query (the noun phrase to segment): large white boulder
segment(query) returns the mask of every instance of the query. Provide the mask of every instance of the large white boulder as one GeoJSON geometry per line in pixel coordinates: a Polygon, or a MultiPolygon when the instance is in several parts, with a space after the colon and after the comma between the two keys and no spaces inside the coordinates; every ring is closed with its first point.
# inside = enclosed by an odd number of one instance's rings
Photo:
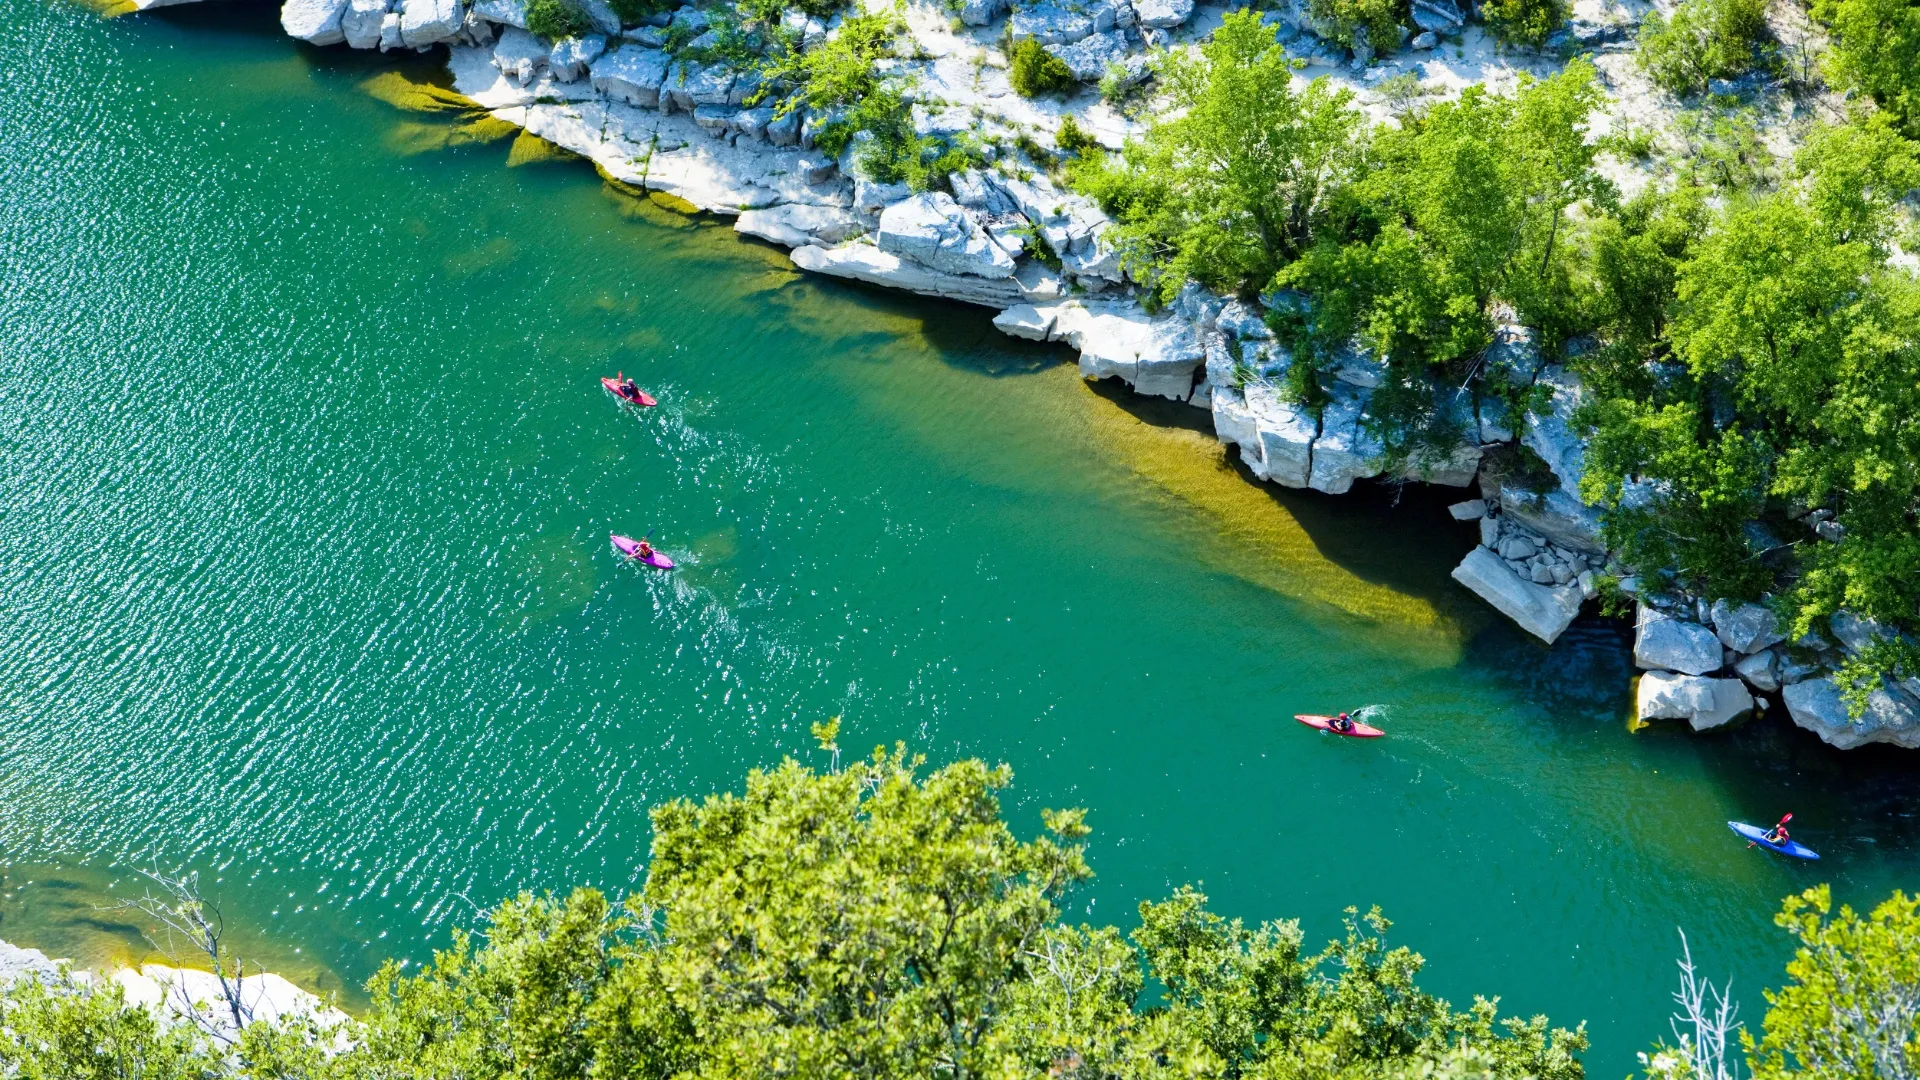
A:
{"type": "Polygon", "coordinates": [[[1755,689],[1764,692],[1774,692],[1782,686],[1778,662],[1779,657],[1776,651],[1769,649],[1744,657],[1734,665],[1734,672],[1755,689]]]}
{"type": "Polygon", "coordinates": [[[281,10],[281,22],[287,35],[318,45],[328,45],[344,42],[346,37],[342,27],[342,19],[347,7],[347,0],[285,0],[281,10]]]}
{"type": "Polygon", "coordinates": [[[1149,28],[1162,29],[1179,26],[1191,18],[1194,8],[1194,0],[1134,0],[1132,5],[1139,25],[1149,28]]]}
{"type": "Polygon", "coordinates": [[[1124,0],[1094,0],[1088,3],[1058,4],[1048,0],[1016,10],[1008,23],[1012,38],[1031,38],[1047,46],[1070,44],[1094,34],[1133,25],[1135,9],[1124,0]]]}
{"type": "Polygon", "coordinates": [[[1551,587],[1533,583],[1518,576],[1496,554],[1484,547],[1474,547],[1452,573],[1453,578],[1482,598],[1525,630],[1549,644],[1554,642],[1578,614],[1582,598],[1578,586],[1551,587]]]}
{"type": "Polygon", "coordinates": [[[977,276],[944,273],[862,242],[854,242],[831,248],[809,245],[796,249],[790,256],[797,267],[812,272],[862,281],[926,295],[1003,309],[1022,302],[1019,286],[1010,279],[990,279],[977,276]]]}
{"type": "Polygon", "coordinates": [[[1771,610],[1761,605],[1748,603],[1736,606],[1723,599],[1714,602],[1711,608],[1711,616],[1716,634],[1725,646],[1744,655],[1754,654],[1784,640],[1786,636],[1778,631],[1778,619],[1771,610]]]}
{"type": "Polygon", "coordinates": [[[1012,277],[1016,260],[990,237],[952,197],[943,192],[925,192],[885,208],[880,214],[876,240],[881,250],[912,259],[940,272],[998,279],[1012,277]]]}
{"type": "Polygon", "coordinates": [[[831,246],[852,238],[866,231],[860,221],[847,211],[837,207],[790,203],[742,212],[736,220],[735,231],[793,248],[809,245],[831,246]]]}
{"type": "Polygon", "coordinates": [[[1641,678],[1637,693],[1637,714],[1641,720],[1664,719],[1686,719],[1696,732],[1721,726],[1751,711],[1755,705],[1752,695],[1738,679],[1707,678],[1664,671],[1649,671],[1641,678]]]}
{"type": "Polygon", "coordinates": [[[341,22],[343,38],[350,47],[358,49],[374,49],[380,44],[382,24],[389,9],[389,0],[349,0],[341,22]]]}
{"type": "Polygon", "coordinates": [[[1053,309],[1049,307],[1046,311],[1033,304],[1020,304],[1009,308],[995,316],[993,322],[995,327],[1010,336],[1033,341],[1045,341],[1049,339],[1054,325],[1053,309]]]}
{"type": "Polygon", "coordinates": [[[503,74],[522,84],[530,82],[544,68],[550,51],[543,42],[528,31],[510,26],[502,31],[493,48],[492,62],[503,74]]]}
{"type": "Polygon", "coordinates": [[[645,108],[657,108],[670,61],[667,53],[662,50],[629,45],[607,52],[592,62],[590,69],[591,86],[614,99],[645,108]]]}
{"type": "Polygon", "coordinates": [[[402,0],[400,27],[401,40],[404,45],[415,47],[437,43],[452,37],[461,29],[464,19],[464,0],[402,0]]]}
{"type": "Polygon", "coordinates": [[[1148,73],[1145,55],[1135,52],[1125,32],[1116,30],[1089,36],[1077,42],[1054,47],[1052,51],[1066,66],[1076,80],[1083,82],[1100,82],[1111,68],[1117,65],[1122,72],[1121,80],[1126,86],[1143,81],[1148,73]]]}
{"type": "Polygon", "coordinates": [[[967,26],[987,26],[1007,11],[1009,6],[1008,0],[963,0],[959,13],[960,20],[967,26]]]}
{"type": "Polygon", "coordinates": [[[1712,630],[1697,623],[1676,618],[1642,604],[1637,609],[1634,657],[1636,665],[1644,669],[1666,669],[1700,676],[1722,667],[1721,643],[1712,630]]]}
{"type": "Polygon", "coordinates": [[[1837,684],[1830,678],[1817,678],[1788,685],[1781,692],[1794,723],[1813,732],[1829,744],[1841,749],[1850,749],[1873,742],[1887,743],[1909,749],[1920,748],[1920,702],[1899,688],[1884,685],[1871,691],[1864,715],[1856,721],[1849,716],[1837,684]]]}
{"type": "Polygon", "coordinates": [[[663,93],[674,109],[690,113],[699,106],[715,106],[728,104],[736,77],[734,72],[720,65],[704,65],[690,61],[679,61],[670,65],[664,85],[663,93]]]}
{"type": "Polygon", "coordinates": [[[563,82],[574,82],[588,71],[589,65],[606,51],[607,39],[601,34],[588,34],[580,37],[563,39],[554,43],[549,53],[548,64],[555,78],[563,82]]]}
{"type": "Polygon", "coordinates": [[[474,0],[471,10],[479,17],[499,24],[525,29],[527,24],[527,14],[528,0],[474,0]]]}
{"type": "Polygon", "coordinates": [[[1050,307],[1054,323],[1050,337],[1079,349],[1079,372],[1088,379],[1119,377],[1133,386],[1135,392],[1185,401],[1192,392],[1195,373],[1205,354],[1189,323],[1177,317],[1150,316],[1135,301],[1067,301],[1050,307]]]}

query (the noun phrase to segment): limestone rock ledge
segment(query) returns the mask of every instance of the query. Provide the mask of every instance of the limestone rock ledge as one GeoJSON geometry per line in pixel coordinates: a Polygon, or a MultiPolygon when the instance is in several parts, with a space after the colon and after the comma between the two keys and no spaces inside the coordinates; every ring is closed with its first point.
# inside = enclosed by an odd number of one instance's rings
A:
{"type": "Polygon", "coordinates": [[[1550,587],[1522,579],[1494,552],[1484,547],[1475,547],[1452,573],[1453,577],[1528,632],[1551,645],[1578,614],[1582,600],[1580,588],[1573,586],[1550,587]]]}

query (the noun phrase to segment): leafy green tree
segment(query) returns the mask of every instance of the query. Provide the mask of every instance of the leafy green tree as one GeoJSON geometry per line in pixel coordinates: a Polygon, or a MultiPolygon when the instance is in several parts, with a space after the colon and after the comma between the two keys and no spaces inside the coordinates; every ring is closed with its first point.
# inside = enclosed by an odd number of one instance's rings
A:
{"type": "Polygon", "coordinates": [[[1864,916],[1844,905],[1834,914],[1829,888],[1823,885],[1787,899],[1775,922],[1798,938],[1799,946],[1787,969],[1791,983],[1768,994],[1763,1038],[1748,1046],[1754,1080],[1912,1080],[1920,1075],[1920,899],[1897,892],[1864,916]]]}
{"type": "Polygon", "coordinates": [[[1170,52],[1161,62],[1160,75],[1176,107],[1176,119],[1157,120],[1142,139],[1130,140],[1119,160],[1094,154],[1070,173],[1075,186],[1101,200],[1120,224],[1109,236],[1121,247],[1130,273],[1169,300],[1189,278],[1224,292],[1257,291],[1310,244],[1315,219],[1330,193],[1346,183],[1357,160],[1353,141],[1360,125],[1349,93],[1317,80],[1296,92],[1287,56],[1254,10],[1231,13],[1196,56],[1170,52]]]}
{"type": "Polygon", "coordinates": [[[1824,59],[1828,77],[1837,87],[1862,91],[1897,119],[1909,136],[1920,137],[1920,7],[1902,0],[1813,0],[1812,15],[1828,25],[1833,42],[1824,59]]]}
{"type": "Polygon", "coordinates": [[[1320,369],[1334,362],[1354,338],[1388,361],[1388,378],[1369,406],[1391,455],[1449,443],[1456,423],[1433,391],[1435,375],[1459,386],[1482,374],[1476,363],[1491,341],[1495,303],[1511,304],[1555,349],[1580,321],[1574,302],[1571,267],[1576,247],[1568,238],[1568,212],[1577,202],[1610,202],[1611,189],[1592,168],[1597,148],[1585,140],[1584,121],[1600,100],[1591,65],[1577,60],[1551,79],[1525,84],[1513,98],[1494,95],[1479,87],[1374,132],[1360,179],[1334,194],[1303,257],[1278,271],[1273,284],[1306,292],[1313,303],[1277,320],[1296,357],[1320,369]]]}
{"type": "Polygon", "coordinates": [[[1774,56],[1765,17],[1767,0],[1682,0],[1669,18],[1650,12],[1642,23],[1636,59],[1658,85],[1678,95],[1705,92],[1711,79],[1732,79],[1771,63],[1774,56]]]}

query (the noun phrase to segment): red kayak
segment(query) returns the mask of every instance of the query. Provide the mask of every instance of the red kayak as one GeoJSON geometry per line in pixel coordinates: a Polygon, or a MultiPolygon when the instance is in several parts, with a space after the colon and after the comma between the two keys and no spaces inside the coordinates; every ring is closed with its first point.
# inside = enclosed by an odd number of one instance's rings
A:
{"type": "Polygon", "coordinates": [[[640,542],[628,537],[610,533],[610,538],[614,548],[624,555],[645,565],[664,570],[675,569],[674,561],[663,553],[653,550],[645,555],[640,554],[640,542]]]}
{"type": "Polygon", "coordinates": [[[624,388],[620,382],[613,378],[603,377],[600,380],[606,390],[622,400],[643,407],[651,407],[657,404],[656,400],[644,392],[635,387],[630,392],[624,388]]]}
{"type": "Polygon", "coordinates": [[[1352,731],[1339,731],[1332,726],[1333,717],[1309,714],[1296,714],[1294,719],[1310,727],[1348,737],[1365,738],[1381,737],[1386,734],[1383,730],[1354,720],[1352,731]]]}

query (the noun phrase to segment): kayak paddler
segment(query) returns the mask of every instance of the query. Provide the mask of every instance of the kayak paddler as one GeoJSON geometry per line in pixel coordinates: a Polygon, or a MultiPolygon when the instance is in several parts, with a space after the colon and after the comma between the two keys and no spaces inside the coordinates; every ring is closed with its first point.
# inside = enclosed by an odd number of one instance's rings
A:
{"type": "MultiPolygon", "coordinates": [[[[1794,816],[1789,812],[1783,816],[1775,826],[1763,835],[1762,839],[1769,844],[1777,846],[1785,846],[1790,839],[1786,825],[1794,816]]],[[[1756,842],[1749,842],[1748,849],[1752,848],[1756,842]]]]}
{"type": "Polygon", "coordinates": [[[1765,836],[1767,842],[1777,845],[1784,845],[1790,838],[1785,823],[1792,818],[1790,813],[1781,819],[1765,836]]]}
{"type": "Polygon", "coordinates": [[[1341,712],[1328,724],[1333,730],[1343,733],[1351,733],[1354,728],[1354,722],[1348,712],[1341,712]]]}
{"type": "Polygon", "coordinates": [[[637,386],[633,380],[624,376],[623,371],[616,374],[616,383],[620,393],[624,396],[631,398],[637,394],[637,386]]]}

